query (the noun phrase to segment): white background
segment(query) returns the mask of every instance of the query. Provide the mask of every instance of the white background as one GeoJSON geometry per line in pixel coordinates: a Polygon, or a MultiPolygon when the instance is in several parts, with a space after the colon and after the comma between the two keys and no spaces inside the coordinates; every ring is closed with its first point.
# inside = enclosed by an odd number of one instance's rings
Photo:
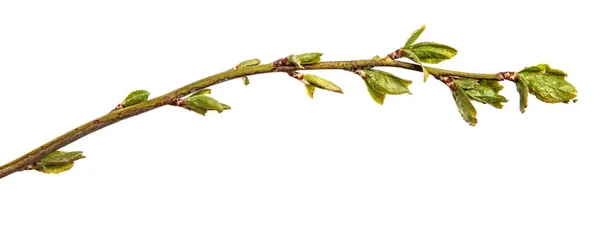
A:
{"type": "Polygon", "coordinates": [[[566,71],[579,92],[577,104],[543,104],[532,96],[526,114],[520,114],[514,84],[506,82],[502,93],[511,100],[500,110],[476,103],[480,123],[474,128],[462,121],[447,87],[432,79],[423,84],[420,73],[391,69],[401,77],[416,80],[411,87],[413,95],[389,96],[384,107],[373,103],[359,77],[343,71],[320,71],[314,73],[334,81],[344,89],[344,95],[320,91],[310,100],[301,84],[281,73],[253,76],[249,87],[236,80],[214,87],[212,96],[234,108],[222,114],[210,113],[205,117],[175,107],[164,107],[108,127],[64,148],[68,151],[82,150],[87,157],[65,174],[17,173],[0,180],[0,239],[270,239],[600,239],[600,166],[598,154],[598,40],[595,7],[574,1],[549,2],[365,1],[217,1],[206,2],[46,1],[1,1],[0,6],[0,159],[3,164],[85,122],[108,112],[132,90],[147,89],[155,97],[195,80],[231,68],[240,61],[257,57],[267,63],[291,53],[324,52],[323,60],[365,59],[389,53],[402,45],[411,32],[425,23],[428,27],[419,40],[442,42],[460,50],[457,56],[439,67],[476,72],[516,71],[542,62],[566,71]]]}

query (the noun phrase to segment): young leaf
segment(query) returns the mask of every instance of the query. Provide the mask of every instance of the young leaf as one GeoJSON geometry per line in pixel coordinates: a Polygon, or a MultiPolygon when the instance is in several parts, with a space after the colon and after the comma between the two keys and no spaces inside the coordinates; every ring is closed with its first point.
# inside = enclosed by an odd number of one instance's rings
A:
{"type": "Polygon", "coordinates": [[[520,80],[515,82],[517,91],[518,91],[520,98],[520,109],[521,113],[525,113],[525,108],[527,107],[528,103],[528,97],[529,91],[527,83],[524,81],[520,80]]]}
{"type": "Polygon", "coordinates": [[[314,97],[315,87],[316,86],[310,85],[305,85],[306,91],[309,97],[312,98],[314,97]]]}
{"type": "Polygon", "coordinates": [[[437,43],[431,42],[419,42],[421,43],[414,44],[406,48],[405,49],[405,55],[407,50],[416,55],[420,61],[424,63],[435,64],[445,60],[451,59],[453,57],[457,54],[457,50],[449,46],[437,43]]]}
{"type": "Polygon", "coordinates": [[[421,65],[423,74],[424,74],[424,82],[426,82],[430,74],[429,73],[427,69],[423,64],[417,55],[412,52],[409,50],[404,50],[404,53],[405,57],[409,58],[409,59],[418,64],[421,65]]]}
{"type": "Polygon", "coordinates": [[[148,98],[150,93],[148,91],[144,90],[137,90],[132,92],[131,92],[121,104],[126,108],[127,107],[131,106],[147,101],[148,98]]]}
{"type": "Polygon", "coordinates": [[[205,95],[196,95],[198,96],[189,97],[186,106],[195,111],[194,109],[203,108],[209,110],[215,110],[220,113],[224,110],[223,106],[221,103],[214,99],[205,95]]]}
{"type": "Polygon", "coordinates": [[[406,42],[404,46],[404,48],[406,48],[413,44],[415,42],[425,29],[426,27],[426,25],[423,25],[422,27],[414,31],[406,42]]]}
{"type": "Polygon", "coordinates": [[[486,104],[489,104],[494,107],[500,109],[503,107],[502,102],[509,102],[503,95],[499,95],[499,91],[503,89],[503,87],[498,81],[484,80],[480,81],[474,80],[455,80],[454,83],[463,89],[470,99],[486,104]]]}
{"type": "Polygon", "coordinates": [[[258,65],[262,62],[260,60],[255,58],[256,59],[250,59],[239,63],[237,66],[239,68],[250,66],[253,66],[258,65]]]}
{"type": "Polygon", "coordinates": [[[383,105],[386,95],[387,94],[381,93],[379,92],[374,89],[373,88],[366,80],[365,82],[366,86],[369,93],[373,100],[377,103],[381,105],[383,105]]]}
{"type": "Polygon", "coordinates": [[[209,94],[211,93],[211,89],[206,89],[208,88],[199,90],[193,94],[189,96],[192,97],[200,95],[204,95],[209,94]]]}
{"type": "Polygon", "coordinates": [[[324,54],[320,53],[312,52],[313,53],[309,53],[297,54],[299,55],[292,54],[287,57],[288,61],[294,65],[302,69],[305,68],[301,65],[308,65],[317,63],[320,61],[320,57],[324,54]]]}
{"type": "Polygon", "coordinates": [[[577,91],[574,86],[565,80],[566,74],[560,70],[551,68],[546,64],[541,64],[536,66],[528,67],[517,73],[520,81],[524,81],[528,86],[529,92],[534,95],[540,100],[547,103],[552,103],[567,102],[577,96],[577,91]]]}
{"type": "Polygon", "coordinates": [[[49,154],[43,158],[35,164],[35,170],[45,173],[60,173],[66,171],[70,169],[74,166],[74,161],[85,158],[80,151],[72,152],[56,151],[49,154]]]}
{"type": "Polygon", "coordinates": [[[370,86],[376,91],[383,94],[402,94],[406,93],[411,94],[411,93],[407,86],[407,82],[411,82],[410,81],[399,78],[389,73],[373,69],[362,69],[366,76],[366,83],[370,86]]]}
{"type": "Polygon", "coordinates": [[[38,163],[46,166],[55,165],[62,165],[70,163],[80,159],[85,158],[85,156],[83,156],[81,151],[68,152],[60,151],[56,151],[50,154],[49,154],[40,160],[38,163]]]}
{"type": "Polygon", "coordinates": [[[465,92],[461,87],[457,85],[455,89],[452,92],[455,102],[462,117],[467,123],[472,126],[475,126],[477,122],[476,116],[477,112],[471,101],[465,92]]]}
{"type": "Polygon", "coordinates": [[[242,77],[242,78],[244,85],[249,85],[250,83],[249,78],[246,76],[242,77]]]}
{"type": "Polygon", "coordinates": [[[304,74],[304,79],[314,86],[325,90],[341,93],[343,93],[342,89],[334,83],[320,77],[313,75],[308,74],[304,74]]]}

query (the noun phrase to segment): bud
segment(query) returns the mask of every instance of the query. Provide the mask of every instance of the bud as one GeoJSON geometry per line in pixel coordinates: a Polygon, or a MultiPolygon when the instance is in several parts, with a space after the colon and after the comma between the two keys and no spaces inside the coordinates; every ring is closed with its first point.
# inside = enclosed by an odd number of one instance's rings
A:
{"type": "Polygon", "coordinates": [[[244,61],[240,63],[236,66],[236,68],[240,68],[244,67],[251,66],[259,65],[261,62],[260,60],[255,58],[256,59],[252,59],[244,61]]]}
{"type": "Polygon", "coordinates": [[[198,96],[189,97],[187,102],[186,105],[188,107],[192,110],[202,108],[209,110],[215,110],[220,113],[224,110],[223,106],[221,103],[214,99],[205,95],[196,95],[198,96]]]}
{"type": "Polygon", "coordinates": [[[144,90],[138,90],[131,92],[121,104],[124,108],[131,106],[147,101],[148,98],[150,93],[148,91],[144,90]]]}
{"type": "Polygon", "coordinates": [[[306,65],[315,64],[321,61],[320,57],[324,54],[320,53],[312,52],[314,53],[309,53],[297,54],[299,55],[292,54],[287,57],[287,60],[292,64],[302,69],[305,68],[301,65],[306,65]]]}

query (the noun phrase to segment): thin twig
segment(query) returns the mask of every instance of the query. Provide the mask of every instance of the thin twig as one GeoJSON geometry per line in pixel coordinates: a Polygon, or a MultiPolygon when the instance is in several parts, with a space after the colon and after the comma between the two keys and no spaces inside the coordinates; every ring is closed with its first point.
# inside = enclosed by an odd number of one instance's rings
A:
{"type": "MultiPolygon", "coordinates": [[[[371,59],[367,60],[341,61],[320,62],[312,65],[305,65],[303,69],[293,66],[277,66],[271,63],[267,64],[231,69],[191,83],[161,96],[154,98],[142,103],[125,108],[114,110],[105,115],[88,122],[56,138],[20,157],[6,164],[0,166],[0,178],[4,177],[16,172],[24,170],[29,166],[37,162],[47,155],[89,134],[115,123],[171,103],[180,98],[204,88],[224,82],[233,79],[252,75],[276,72],[289,72],[298,70],[316,70],[329,69],[352,70],[374,67],[395,67],[422,72],[422,67],[415,64],[392,60],[386,57],[385,59],[375,60],[371,59]]],[[[437,78],[441,76],[453,76],[472,79],[493,80],[504,80],[502,76],[496,73],[492,74],[480,74],[454,71],[436,68],[426,67],[430,74],[437,78]]]]}

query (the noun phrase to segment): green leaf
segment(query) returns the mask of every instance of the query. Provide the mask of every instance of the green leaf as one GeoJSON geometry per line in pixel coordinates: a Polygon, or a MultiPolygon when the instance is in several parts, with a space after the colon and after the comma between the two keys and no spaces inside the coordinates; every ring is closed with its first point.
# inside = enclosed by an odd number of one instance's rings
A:
{"type": "Polygon", "coordinates": [[[453,82],[458,86],[461,87],[469,97],[471,99],[485,104],[489,104],[494,107],[500,109],[503,107],[502,102],[509,102],[503,95],[499,95],[499,91],[503,89],[503,86],[497,81],[488,80],[484,80],[480,81],[471,79],[458,79],[453,82]]]}
{"type": "Polygon", "coordinates": [[[379,92],[374,89],[373,88],[366,80],[365,83],[367,87],[367,89],[370,95],[374,101],[381,105],[383,105],[386,95],[387,94],[381,93],[379,92]]]}
{"type": "Polygon", "coordinates": [[[239,68],[250,66],[253,66],[258,65],[262,62],[258,59],[254,58],[255,59],[250,59],[239,63],[237,66],[239,68]]]}
{"type": "Polygon", "coordinates": [[[383,94],[402,94],[406,93],[411,94],[411,93],[407,86],[410,81],[399,78],[391,74],[386,72],[373,69],[362,69],[366,76],[365,82],[370,86],[376,91],[383,94]]]}
{"type": "Polygon", "coordinates": [[[208,88],[199,90],[193,94],[189,96],[191,97],[198,96],[198,95],[202,95],[211,94],[211,89],[206,89],[208,88]]]}
{"type": "Polygon", "coordinates": [[[431,42],[419,42],[421,43],[414,44],[406,48],[405,51],[407,50],[413,53],[420,61],[424,63],[435,64],[445,60],[451,59],[453,57],[457,54],[457,50],[449,46],[437,43],[431,42]]]}
{"type": "Polygon", "coordinates": [[[315,87],[316,86],[310,85],[305,85],[306,91],[309,97],[312,98],[314,97],[315,87]]]}
{"type": "Polygon", "coordinates": [[[404,50],[404,56],[408,58],[414,62],[418,64],[422,67],[422,71],[424,75],[424,82],[426,82],[430,74],[429,73],[427,69],[423,64],[417,55],[412,52],[409,50],[404,50]]]}
{"type": "Polygon", "coordinates": [[[529,92],[534,95],[540,100],[547,103],[552,103],[567,102],[577,96],[577,91],[574,86],[565,80],[566,74],[562,71],[557,69],[553,69],[546,64],[539,64],[539,65],[526,68],[517,73],[520,81],[524,81],[528,86],[529,92]]]}
{"type": "Polygon", "coordinates": [[[81,151],[68,152],[60,151],[56,151],[50,154],[49,154],[40,160],[39,163],[45,165],[62,165],[73,162],[80,159],[85,158],[85,156],[83,156],[81,151]]]}
{"type": "Polygon", "coordinates": [[[80,159],[85,158],[80,151],[70,152],[58,151],[49,154],[43,158],[35,164],[35,170],[45,173],[58,173],[66,171],[70,169],[74,166],[74,162],[80,159]]]}
{"type": "Polygon", "coordinates": [[[189,97],[186,106],[195,111],[197,111],[193,109],[203,108],[209,110],[215,110],[220,113],[224,110],[223,106],[221,103],[214,99],[205,95],[196,95],[198,96],[189,97]]]}
{"type": "Polygon", "coordinates": [[[244,85],[249,85],[250,83],[249,78],[246,76],[242,77],[242,78],[244,85]]]}
{"type": "Polygon", "coordinates": [[[529,91],[527,83],[524,81],[520,80],[515,82],[517,90],[519,94],[520,98],[520,109],[521,113],[525,113],[525,109],[528,105],[528,97],[529,91]]]}
{"type": "Polygon", "coordinates": [[[462,117],[469,125],[474,126],[476,125],[477,121],[476,117],[477,113],[477,112],[470,99],[465,92],[460,86],[456,85],[456,87],[452,92],[455,102],[462,117]]]}
{"type": "Polygon", "coordinates": [[[150,93],[148,91],[144,90],[138,90],[131,92],[121,104],[124,106],[122,107],[127,107],[131,106],[147,101],[148,98],[150,93]]]}
{"type": "Polygon", "coordinates": [[[306,65],[315,64],[321,61],[320,57],[324,54],[321,53],[313,52],[312,53],[308,53],[298,54],[299,55],[292,54],[287,57],[288,61],[294,65],[302,69],[305,68],[301,65],[306,65]]]}
{"type": "Polygon", "coordinates": [[[341,93],[343,93],[342,89],[334,83],[320,77],[313,75],[308,74],[304,74],[304,80],[308,81],[310,84],[316,87],[326,90],[341,93]]]}
{"type": "Polygon", "coordinates": [[[426,27],[426,25],[423,25],[422,27],[414,31],[406,42],[404,46],[404,48],[406,48],[413,44],[415,42],[425,29],[426,27]]]}

